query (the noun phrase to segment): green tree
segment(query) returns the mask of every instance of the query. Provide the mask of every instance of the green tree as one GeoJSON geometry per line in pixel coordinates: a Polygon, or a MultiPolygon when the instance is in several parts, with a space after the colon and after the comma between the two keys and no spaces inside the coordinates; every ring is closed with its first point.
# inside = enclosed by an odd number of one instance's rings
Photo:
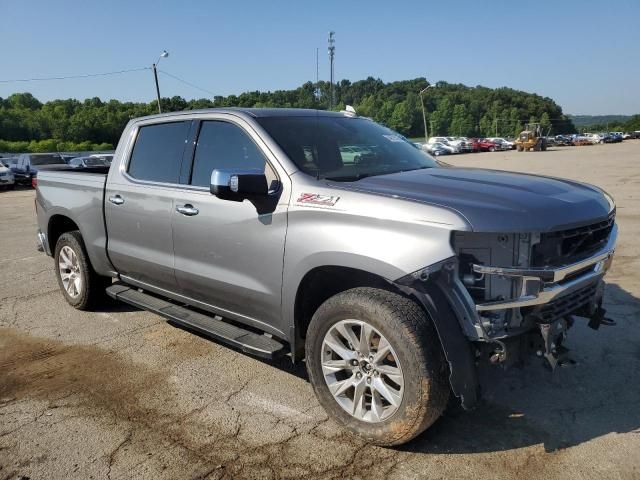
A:
{"type": "MultiPolygon", "coordinates": [[[[96,97],[80,101],[74,99],[56,100],[42,103],[29,93],[17,93],[0,100],[0,139],[8,141],[5,145],[11,148],[54,148],[54,143],[40,144],[41,140],[56,140],[57,149],[66,150],[86,141],[93,146],[103,144],[115,145],[126,123],[133,118],[156,113],[156,102],[120,102],[116,100],[103,101],[96,97]]],[[[571,119],[563,114],[561,107],[548,98],[504,87],[495,89],[480,86],[472,87],[444,82],[439,82],[423,96],[430,133],[441,135],[475,135],[494,136],[496,120],[499,134],[512,136],[520,132],[523,120],[529,118],[552,123],[555,133],[571,133],[576,131],[571,119]]],[[[422,110],[418,93],[429,84],[424,77],[386,83],[379,79],[369,78],[353,82],[342,80],[335,84],[336,108],[342,108],[345,104],[353,105],[360,114],[397,129],[408,136],[418,136],[423,134],[422,110]]],[[[259,107],[328,108],[329,82],[321,81],[316,83],[308,82],[293,90],[251,91],[235,95],[188,100],[178,96],[160,99],[164,111],[230,106],[259,107]]],[[[627,130],[640,130],[640,119],[636,116],[620,128],[627,130]]]]}
{"type": "Polygon", "coordinates": [[[470,136],[473,132],[473,119],[467,112],[464,104],[456,104],[453,109],[451,123],[449,129],[449,133],[456,136],[470,136]]]}
{"type": "Polygon", "coordinates": [[[412,118],[411,112],[410,112],[406,101],[404,101],[399,103],[395,106],[389,122],[389,127],[405,135],[408,135],[411,128],[412,118]]]}
{"type": "Polygon", "coordinates": [[[550,130],[551,126],[551,122],[548,114],[546,111],[542,113],[540,122],[542,129],[543,133],[546,135],[549,130],[550,130]]]}

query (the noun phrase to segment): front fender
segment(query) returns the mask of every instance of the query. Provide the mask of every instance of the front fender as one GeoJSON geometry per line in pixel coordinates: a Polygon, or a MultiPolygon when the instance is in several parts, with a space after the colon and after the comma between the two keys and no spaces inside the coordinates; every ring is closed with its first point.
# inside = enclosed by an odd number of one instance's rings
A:
{"type": "Polygon", "coordinates": [[[449,211],[444,212],[408,201],[385,199],[381,201],[373,196],[352,192],[340,192],[344,195],[335,206],[326,207],[291,205],[289,213],[283,272],[282,315],[294,338],[294,306],[298,288],[306,274],[315,268],[329,266],[347,267],[367,272],[391,281],[448,258],[454,255],[450,240],[451,230],[468,230],[468,225],[449,211]],[[437,222],[427,218],[437,218],[437,222]]]}

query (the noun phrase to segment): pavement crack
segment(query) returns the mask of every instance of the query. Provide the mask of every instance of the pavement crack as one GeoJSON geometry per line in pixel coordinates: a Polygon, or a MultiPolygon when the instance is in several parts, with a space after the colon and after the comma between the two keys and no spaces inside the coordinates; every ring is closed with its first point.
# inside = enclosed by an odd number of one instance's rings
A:
{"type": "Polygon", "coordinates": [[[124,439],[111,451],[108,461],[108,465],[107,478],[111,480],[111,475],[112,469],[116,456],[122,447],[126,444],[130,442],[132,437],[133,431],[129,430],[126,435],[124,439]]]}

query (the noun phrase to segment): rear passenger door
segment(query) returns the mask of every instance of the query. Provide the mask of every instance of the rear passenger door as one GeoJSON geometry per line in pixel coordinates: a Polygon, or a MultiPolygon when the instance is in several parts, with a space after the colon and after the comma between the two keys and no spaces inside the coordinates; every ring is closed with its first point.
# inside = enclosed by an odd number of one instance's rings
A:
{"type": "Polygon", "coordinates": [[[219,120],[204,120],[199,123],[191,171],[187,173],[185,183],[176,194],[173,216],[173,227],[176,277],[181,294],[203,303],[202,307],[280,335],[287,332],[287,327],[281,325],[281,291],[284,248],[287,219],[288,185],[282,181],[286,175],[278,170],[278,164],[270,159],[268,150],[250,126],[237,119],[224,120],[222,115],[219,120]],[[240,202],[222,200],[209,193],[212,169],[257,169],[265,171],[272,191],[275,206],[273,211],[259,214],[254,205],[247,200],[240,202]],[[186,206],[189,214],[181,213],[186,206]]]}
{"type": "Polygon", "coordinates": [[[117,170],[110,169],[105,198],[105,214],[108,237],[108,252],[115,269],[131,283],[140,283],[143,287],[148,285],[172,291],[177,288],[174,270],[173,240],[171,226],[175,189],[179,181],[181,164],[192,121],[175,121],[170,122],[146,124],[139,127],[134,140],[125,153],[125,160],[117,170]]]}

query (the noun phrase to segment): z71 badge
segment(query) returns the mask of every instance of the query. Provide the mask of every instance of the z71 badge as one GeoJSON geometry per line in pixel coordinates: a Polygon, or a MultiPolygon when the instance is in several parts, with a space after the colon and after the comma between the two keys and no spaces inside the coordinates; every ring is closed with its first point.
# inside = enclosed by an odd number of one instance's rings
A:
{"type": "Polygon", "coordinates": [[[297,203],[314,204],[316,205],[333,206],[336,204],[340,197],[310,193],[302,193],[297,200],[297,203]]]}

